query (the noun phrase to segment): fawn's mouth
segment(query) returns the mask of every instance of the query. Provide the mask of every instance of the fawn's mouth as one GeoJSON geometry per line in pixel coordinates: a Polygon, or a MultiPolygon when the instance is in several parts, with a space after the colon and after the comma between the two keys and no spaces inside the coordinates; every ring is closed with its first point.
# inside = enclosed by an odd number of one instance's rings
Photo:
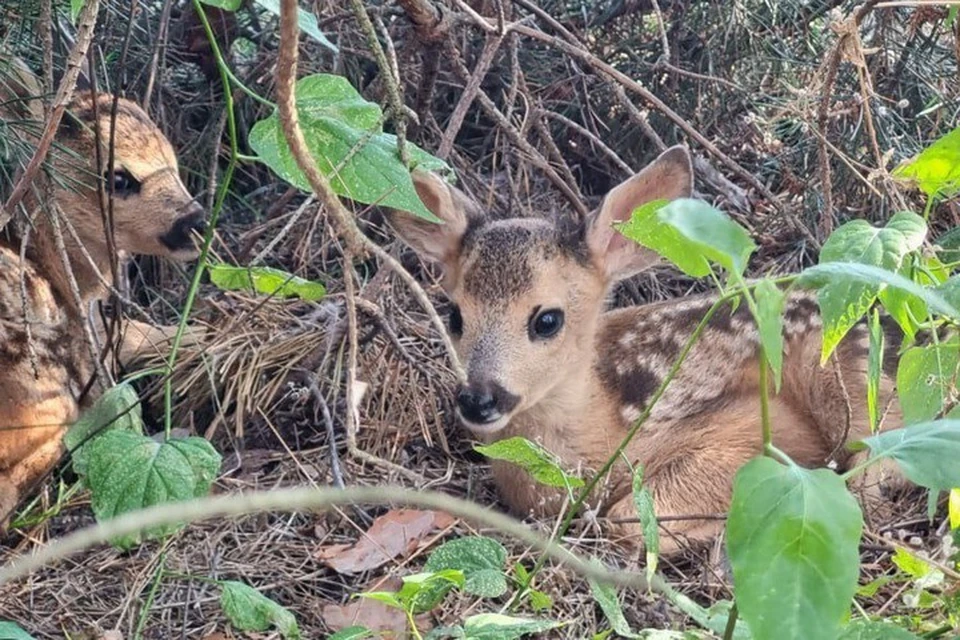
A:
{"type": "Polygon", "coordinates": [[[472,433],[479,436],[490,435],[500,431],[507,426],[512,415],[500,415],[493,420],[482,423],[473,422],[464,417],[458,407],[456,413],[458,418],[463,426],[472,433]]]}

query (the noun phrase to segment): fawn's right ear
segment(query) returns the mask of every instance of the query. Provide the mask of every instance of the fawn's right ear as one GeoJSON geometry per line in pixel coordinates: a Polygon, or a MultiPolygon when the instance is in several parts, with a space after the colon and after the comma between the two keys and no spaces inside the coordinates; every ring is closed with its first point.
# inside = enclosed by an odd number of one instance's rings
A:
{"type": "Polygon", "coordinates": [[[412,175],[413,183],[419,197],[428,210],[441,220],[442,224],[427,220],[405,211],[387,210],[387,218],[401,239],[425,259],[446,266],[452,264],[457,258],[463,237],[467,229],[469,212],[475,207],[467,196],[435,174],[421,171],[414,171],[412,175]]]}

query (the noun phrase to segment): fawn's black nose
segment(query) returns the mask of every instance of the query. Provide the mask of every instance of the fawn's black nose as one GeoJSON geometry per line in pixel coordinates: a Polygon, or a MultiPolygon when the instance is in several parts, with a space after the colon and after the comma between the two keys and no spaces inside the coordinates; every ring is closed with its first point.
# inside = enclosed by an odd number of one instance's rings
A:
{"type": "Polygon", "coordinates": [[[170,230],[160,238],[161,242],[168,248],[173,251],[194,248],[192,234],[195,231],[201,234],[206,230],[207,223],[204,214],[202,210],[182,217],[176,220],[170,230]]]}
{"type": "Polygon", "coordinates": [[[468,422],[476,424],[485,424],[496,421],[501,415],[495,395],[489,388],[472,388],[468,386],[460,389],[456,397],[458,407],[461,417],[468,422]]]}

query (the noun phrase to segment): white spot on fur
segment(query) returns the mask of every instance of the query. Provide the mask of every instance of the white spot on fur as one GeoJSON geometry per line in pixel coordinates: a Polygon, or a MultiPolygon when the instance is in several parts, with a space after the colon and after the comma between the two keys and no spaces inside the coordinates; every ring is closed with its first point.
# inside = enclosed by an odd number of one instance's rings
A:
{"type": "Polygon", "coordinates": [[[621,336],[618,342],[621,346],[626,347],[630,346],[636,341],[637,335],[634,331],[628,331],[621,336]]]}
{"type": "Polygon", "coordinates": [[[632,423],[639,419],[642,413],[641,409],[635,405],[625,405],[621,410],[621,414],[624,420],[628,422],[632,423]]]}

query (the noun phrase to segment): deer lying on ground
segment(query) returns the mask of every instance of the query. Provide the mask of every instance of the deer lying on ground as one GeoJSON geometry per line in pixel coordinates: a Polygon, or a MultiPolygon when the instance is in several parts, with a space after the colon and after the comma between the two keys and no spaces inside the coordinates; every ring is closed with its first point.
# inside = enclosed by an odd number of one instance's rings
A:
{"type": "MultiPolygon", "coordinates": [[[[204,229],[206,216],[179,178],[177,160],[169,141],[140,106],[121,98],[117,108],[113,171],[97,172],[96,134],[99,130],[100,157],[107,163],[114,96],[79,90],[64,116],[48,159],[52,170],[38,175],[36,193],[49,189],[54,194],[49,208],[30,192],[23,202],[29,223],[11,224],[0,233],[0,526],[23,496],[61,459],[61,439],[68,426],[95,400],[95,362],[83,328],[91,303],[106,297],[111,285],[110,252],[98,190],[106,197],[108,180],[113,188],[113,244],[121,259],[130,254],[158,255],[184,261],[198,255],[192,233],[204,229]],[[51,223],[57,208],[69,269],[64,266],[51,223]]],[[[0,116],[11,122],[33,120],[38,133],[43,123],[38,81],[20,60],[8,56],[0,59],[0,116]]],[[[176,327],[158,327],[131,320],[123,321],[117,359],[124,364],[153,351],[173,337],[176,327]]],[[[105,325],[95,327],[101,344],[107,341],[105,325]]]]}
{"type": "MultiPolygon", "coordinates": [[[[458,416],[467,429],[486,442],[520,435],[541,444],[570,466],[597,470],[603,465],[644,410],[693,331],[717,298],[709,295],[605,311],[605,302],[612,284],[658,263],[660,257],[616,232],[611,224],[628,220],[635,208],[653,200],[689,197],[694,183],[689,153],[675,146],[609,193],[598,210],[585,220],[563,222],[530,217],[493,220],[464,194],[432,174],[415,173],[414,183],[425,206],[444,222],[438,225],[398,211],[388,214],[400,237],[425,259],[442,267],[442,285],[453,304],[448,327],[468,375],[455,396],[458,416]]],[[[762,451],[758,332],[746,304],[719,309],[625,453],[630,463],[644,465],[644,483],[652,492],[658,517],[722,513],[729,508],[735,471],[762,451]]],[[[841,471],[857,461],[842,445],[871,434],[865,404],[868,337],[863,326],[854,329],[839,347],[833,366],[820,367],[821,323],[815,298],[799,293],[788,300],[784,322],[785,352],[781,392],[769,398],[774,444],[802,466],[824,466],[833,461],[841,471]]],[[[563,494],[532,483],[523,470],[507,462],[492,461],[493,478],[504,500],[513,511],[550,517],[561,508],[563,494]]],[[[616,522],[636,518],[628,466],[618,461],[600,497],[619,540],[639,543],[640,524],[616,522]]],[[[692,543],[709,541],[723,529],[720,519],[673,519],[663,526],[661,553],[676,553],[684,538],[692,543]]],[[[893,390],[894,353],[889,355],[881,385],[880,406],[889,406],[882,428],[901,427],[902,417],[893,390]]],[[[893,469],[871,467],[872,473],[860,479],[869,496],[880,497],[876,480],[893,469]]]]}

